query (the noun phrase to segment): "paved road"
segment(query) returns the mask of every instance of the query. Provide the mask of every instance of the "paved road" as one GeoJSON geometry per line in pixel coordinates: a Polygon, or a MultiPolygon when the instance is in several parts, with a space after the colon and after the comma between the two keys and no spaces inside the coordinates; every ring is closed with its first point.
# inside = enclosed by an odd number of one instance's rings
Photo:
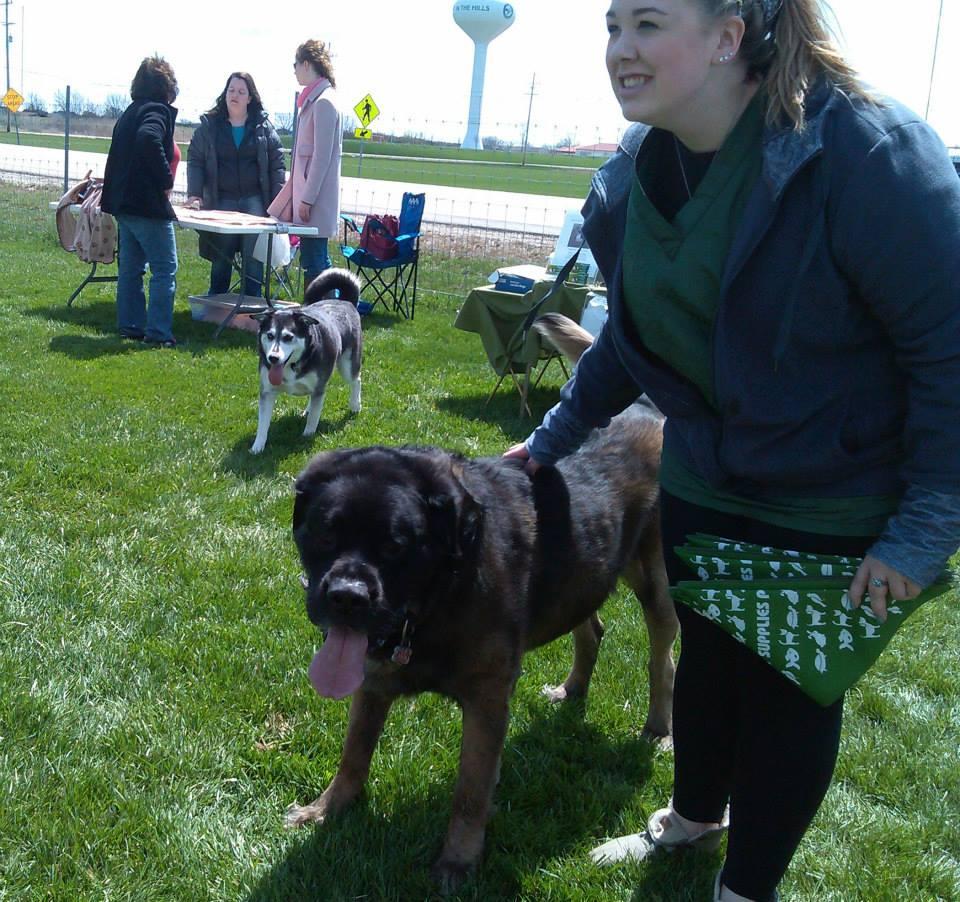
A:
{"type": "MultiPolygon", "coordinates": [[[[561,230],[566,210],[579,210],[583,199],[554,197],[469,188],[460,188],[342,177],[341,208],[348,213],[361,215],[368,212],[399,211],[403,191],[423,192],[428,196],[424,219],[428,223],[467,225],[479,228],[556,235],[561,230]]],[[[40,175],[62,180],[64,172],[63,150],[15,145],[0,145],[0,178],[16,173],[40,175]]],[[[102,175],[106,154],[72,151],[69,160],[69,179],[71,183],[80,179],[91,169],[95,175],[102,175]]],[[[186,194],[186,161],[178,169],[175,190],[186,194]]]]}

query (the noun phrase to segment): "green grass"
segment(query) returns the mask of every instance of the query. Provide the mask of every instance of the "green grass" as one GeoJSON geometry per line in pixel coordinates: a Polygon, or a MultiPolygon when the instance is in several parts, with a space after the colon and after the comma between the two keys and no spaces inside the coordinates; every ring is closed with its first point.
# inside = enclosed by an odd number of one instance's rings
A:
{"type": "MultiPolygon", "coordinates": [[[[515,151],[473,151],[424,145],[363,142],[363,158],[359,157],[361,142],[351,139],[344,142],[343,174],[347,176],[403,182],[580,198],[588,193],[592,173],[604,160],[557,154],[528,154],[524,166],[522,153],[515,151]]],[[[70,145],[72,151],[106,153],[109,149],[109,138],[71,136],[70,145]]],[[[63,136],[56,134],[31,134],[20,135],[20,144],[63,149],[63,136]]],[[[17,134],[0,132],[0,144],[17,142],[17,134]]],[[[181,144],[183,158],[187,160],[189,144],[181,144]]],[[[288,147],[291,141],[287,136],[283,141],[288,147]]]]}
{"type": "MultiPolygon", "coordinates": [[[[45,201],[0,192],[0,262],[8,287],[0,297],[0,746],[0,900],[418,900],[432,897],[427,871],[442,842],[457,765],[460,714],[450,702],[429,696],[397,704],[375,758],[365,799],[343,818],[320,829],[284,831],[281,814],[289,803],[310,801],[330,779],[338,763],[348,705],[318,698],[307,683],[306,667],[319,638],[305,617],[290,526],[293,479],[315,451],[372,443],[431,442],[470,454],[496,453],[528,433],[531,423],[518,419],[516,395],[502,393],[483,406],[493,381],[476,336],[453,329],[454,305],[428,293],[420,298],[414,323],[378,315],[365,320],[364,411],[351,417],[344,385],[335,376],[317,437],[301,438],[303,400],[281,397],[265,454],[251,458],[257,391],[253,335],[229,330],[213,342],[211,325],[191,321],[184,298],[204,288],[207,272],[184,232],[175,328],[182,345],[175,351],[144,350],[115,337],[111,286],[91,286],[69,311],[63,303],[84,269],[58,247],[45,201]]],[[[621,592],[604,609],[609,631],[586,712],[547,706],[538,688],[563,677],[570,649],[566,639],[528,656],[519,682],[482,869],[461,895],[470,900],[706,900],[720,856],[677,855],[645,865],[600,871],[589,864],[587,850],[611,834],[634,829],[671,794],[671,755],[647,747],[637,736],[646,710],[646,637],[637,603],[621,592]]],[[[960,898],[960,662],[960,610],[955,596],[920,610],[848,700],[846,728],[836,781],[782,888],[790,900],[954,900],[960,898]]],[[[537,417],[557,398],[558,370],[533,395],[537,417]]]]}

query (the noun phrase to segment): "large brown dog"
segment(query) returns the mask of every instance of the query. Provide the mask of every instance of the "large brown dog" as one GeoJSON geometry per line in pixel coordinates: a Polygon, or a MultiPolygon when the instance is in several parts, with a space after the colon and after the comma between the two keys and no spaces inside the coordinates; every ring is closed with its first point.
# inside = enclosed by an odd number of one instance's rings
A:
{"type": "MultiPolygon", "coordinates": [[[[318,693],[338,698],[353,693],[340,769],[322,795],[308,806],[290,808],[288,825],[322,822],[359,795],[391,704],[398,696],[434,690],[457,701],[463,712],[460,767],[445,844],[432,872],[444,891],[455,889],[479,859],[508,722],[509,706],[524,652],[573,631],[574,663],[563,685],[547,691],[554,700],[586,695],[604,629],[596,613],[622,576],[641,599],[650,637],[650,705],[644,733],[653,738],[670,734],[676,616],[668,593],[659,535],[657,475],[661,443],[661,418],[639,403],[592,436],[580,452],[529,477],[518,462],[500,458],[471,460],[435,448],[372,448],[326,452],[315,457],[298,478],[292,528],[306,574],[308,616],[328,634],[309,671],[318,693]]],[[[589,344],[589,334],[551,318],[544,329],[563,331],[553,338],[574,358],[589,344]]]]}

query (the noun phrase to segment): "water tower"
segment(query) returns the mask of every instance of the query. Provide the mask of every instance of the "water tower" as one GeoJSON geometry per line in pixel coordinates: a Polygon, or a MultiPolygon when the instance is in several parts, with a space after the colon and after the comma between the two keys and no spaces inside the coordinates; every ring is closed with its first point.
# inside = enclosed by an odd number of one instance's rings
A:
{"type": "Polygon", "coordinates": [[[474,41],[475,49],[467,130],[461,147],[467,149],[482,149],[480,137],[480,123],[487,48],[489,43],[513,24],[515,16],[512,4],[492,0],[484,0],[484,2],[458,2],[454,4],[453,15],[455,22],[474,41]]]}

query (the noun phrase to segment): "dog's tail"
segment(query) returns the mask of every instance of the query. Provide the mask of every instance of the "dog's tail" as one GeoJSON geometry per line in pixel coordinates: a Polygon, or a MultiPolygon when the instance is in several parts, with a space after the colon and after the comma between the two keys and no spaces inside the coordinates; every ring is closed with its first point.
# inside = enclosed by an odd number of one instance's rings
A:
{"type": "Polygon", "coordinates": [[[304,303],[309,304],[317,302],[333,296],[335,289],[339,294],[339,299],[350,302],[356,307],[360,298],[361,285],[359,279],[352,273],[345,269],[339,268],[331,268],[320,273],[307,287],[304,296],[304,303]]]}
{"type": "Polygon", "coordinates": [[[571,362],[576,363],[585,351],[593,342],[593,336],[571,319],[561,314],[555,313],[548,313],[539,317],[534,321],[533,328],[551,344],[554,348],[571,362]]]}

